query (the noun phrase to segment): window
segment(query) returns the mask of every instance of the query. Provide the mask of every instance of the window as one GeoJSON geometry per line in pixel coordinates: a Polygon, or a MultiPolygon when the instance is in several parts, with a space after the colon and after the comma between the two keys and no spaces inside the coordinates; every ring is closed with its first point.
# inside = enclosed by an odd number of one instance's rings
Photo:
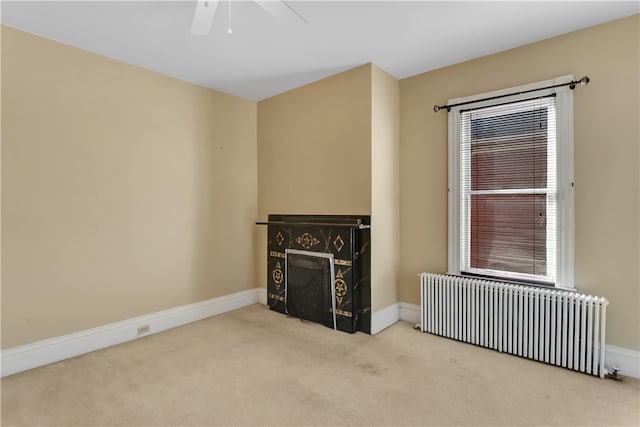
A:
{"type": "Polygon", "coordinates": [[[572,75],[557,79],[462,99],[449,100],[448,104],[471,103],[451,108],[449,113],[449,273],[483,276],[514,281],[551,285],[564,288],[573,288],[573,205],[572,90],[566,86],[550,89],[531,90],[572,81],[572,75]],[[502,94],[524,92],[528,93],[506,96],[502,94]],[[497,99],[472,102],[478,100],[501,96],[497,99]]]}

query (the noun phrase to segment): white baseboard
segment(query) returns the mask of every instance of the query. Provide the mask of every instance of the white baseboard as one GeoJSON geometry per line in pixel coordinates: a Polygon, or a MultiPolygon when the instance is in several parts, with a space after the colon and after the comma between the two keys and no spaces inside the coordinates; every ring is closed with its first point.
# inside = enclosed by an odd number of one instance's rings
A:
{"type": "Polygon", "coordinates": [[[610,345],[605,345],[605,366],[608,370],[614,367],[620,369],[620,375],[636,378],[640,378],[640,352],[628,349],[610,345]]]}
{"type": "MultiPolygon", "coordinates": [[[[267,293],[265,288],[256,288],[212,299],[165,310],[58,337],[48,339],[1,351],[1,377],[6,376],[80,355],[180,326],[250,305],[257,302],[267,305],[267,293]],[[149,324],[149,332],[137,335],[137,327],[149,324]]],[[[398,302],[372,313],[371,324],[371,335],[376,334],[400,320],[407,321],[414,324],[419,323],[421,306],[402,302],[398,302]]],[[[606,344],[605,351],[606,368],[610,368],[614,366],[620,369],[621,375],[640,379],[640,352],[606,344]]]]}
{"type": "Polygon", "coordinates": [[[256,290],[258,298],[258,301],[260,304],[267,305],[267,289],[262,287],[257,287],[256,290]]]}
{"type": "Polygon", "coordinates": [[[402,302],[400,302],[400,320],[407,321],[413,324],[417,324],[420,323],[420,306],[418,305],[402,302]]]}
{"type": "Polygon", "coordinates": [[[371,335],[374,335],[380,332],[386,328],[397,322],[400,318],[400,307],[399,303],[394,303],[380,310],[373,312],[371,318],[371,335]]]}
{"type": "Polygon", "coordinates": [[[248,290],[191,304],[180,306],[82,331],[66,335],[35,342],[1,351],[1,377],[6,376],[80,355],[163,331],[253,304],[257,303],[259,298],[259,288],[248,290]],[[149,332],[138,335],[137,328],[144,325],[149,325],[149,332]]]}
{"type": "MultiPolygon", "coordinates": [[[[615,366],[620,369],[620,375],[636,378],[640,378],[640,352],[611,345],[605,345],[605,365],[606,369],[610,369],[615,366]]],[[[408,303],[400,302],[400,320],[408,321],[414,324],[420,323],[420,306],[408,303]]]]}

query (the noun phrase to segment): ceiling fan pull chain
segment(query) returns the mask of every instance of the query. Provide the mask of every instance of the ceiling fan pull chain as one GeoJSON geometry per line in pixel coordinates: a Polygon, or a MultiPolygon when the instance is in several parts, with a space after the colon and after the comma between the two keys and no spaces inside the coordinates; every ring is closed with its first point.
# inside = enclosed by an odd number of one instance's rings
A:
{"type": "Polygon", "coordinates": [[[228,5],[228,29],[227,33],[228,35],[232,35],[231,22],[231,0],[229,0],[228,5]]]}

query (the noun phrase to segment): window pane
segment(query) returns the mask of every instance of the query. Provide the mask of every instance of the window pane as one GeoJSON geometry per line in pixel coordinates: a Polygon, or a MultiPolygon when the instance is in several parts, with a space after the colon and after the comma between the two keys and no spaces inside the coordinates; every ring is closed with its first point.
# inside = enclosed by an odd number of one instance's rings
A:
{"type": "Polygon", "coordinates": [[[547,188],[547,107],[495,115],[496,107],[491,107],[493,115],[487,116],[487,108],[472,113],[470,122],[471,176],[471,189],[475,191],[481,190],[524,189],[547,188]]]}
{"type": "Polygon", "coordinates": [[[471,195],[470,236],[470,267],[477,269],[487,269],[544,276],[547,274],[547,247],[547,210],[545,194],[523,194],[519,195],[471,195]]]}

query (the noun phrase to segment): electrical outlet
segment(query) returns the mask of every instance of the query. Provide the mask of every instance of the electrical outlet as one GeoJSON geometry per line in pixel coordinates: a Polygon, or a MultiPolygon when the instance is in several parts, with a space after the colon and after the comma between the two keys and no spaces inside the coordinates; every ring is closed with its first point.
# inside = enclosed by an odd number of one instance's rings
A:
{"type": "Polygon", "coordinates": [[[137,334],[139,335],[144,334],[150,332],[150,325],[148,324],[144,325],[137,328],[137,334]]]}

